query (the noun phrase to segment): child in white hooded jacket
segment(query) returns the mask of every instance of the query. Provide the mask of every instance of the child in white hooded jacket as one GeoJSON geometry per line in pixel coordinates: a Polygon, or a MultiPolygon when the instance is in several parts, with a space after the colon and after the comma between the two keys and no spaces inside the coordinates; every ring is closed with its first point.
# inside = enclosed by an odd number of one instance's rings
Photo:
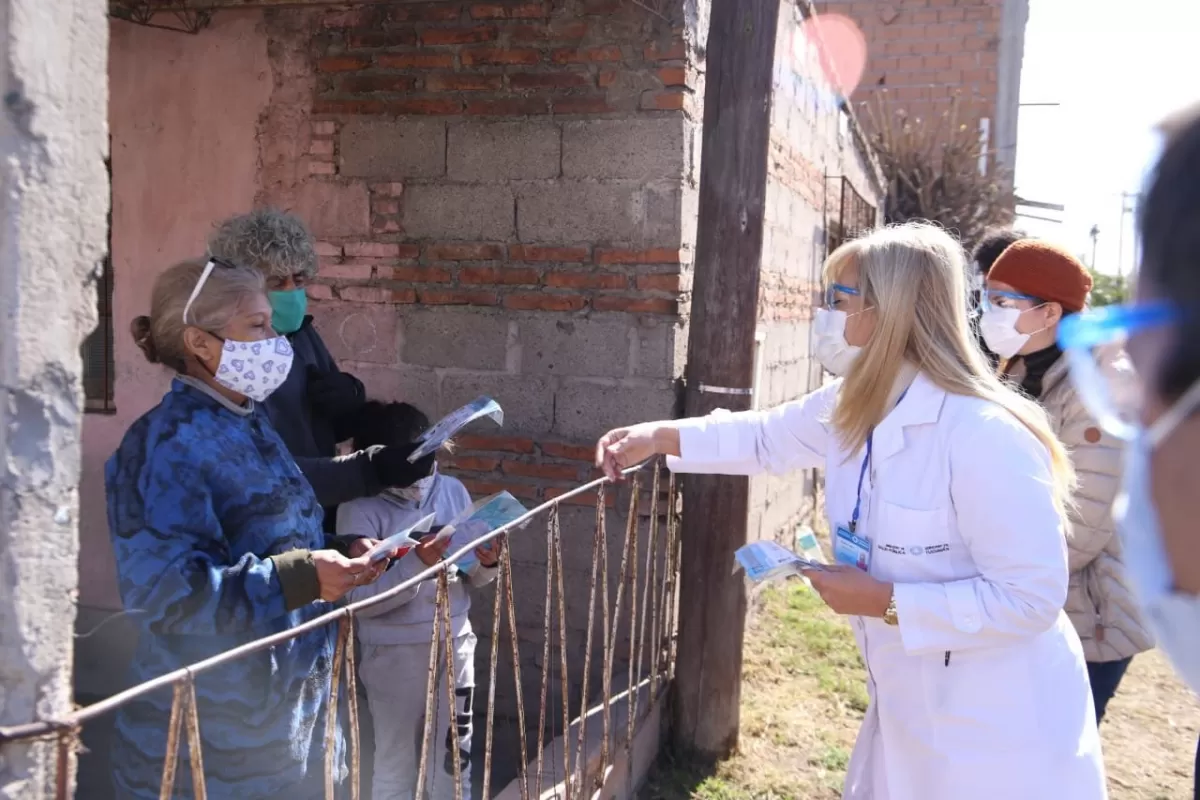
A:
{"type": "MultiPolygon", "coordinates": [[[[362,654],[359,669],[374,725],[375,751],[372,796],[377,800],[409,800],[421,796],[416,785],[436,603],[437,580],[430,578],[357,615],[362,654]]],[[[475,550],[477,560],[464,572],[456,567],[450,569],[449,596],[456,696],[452,713],[446,700],[444,642],[439,646],[435,725],[424,794],[432,800],[454,799],[454,757],[459,759],[463,797],[470,798],[470,753],[473,727],[474,657],[476,642],[469,619],[470,601],[465,583],[481,587],[496,578],[500,544],[475,550]]],[[[405,529],[431,513],[435,515],[434,528],[444,526],[472,504],[469,493],[459,480],[439,473],[436,467],[431,475],[410,487],[384,490],[379,496],[342,503],[337,512],[337,533],[381,540],[405,529]]],[[[430,427],[428,417],[410,404],[369,402],[363,412],[354,447],[409,444],[430,427]]],[[[378,582],[355,589],[347,598],[353,603],[386,592],[437,563],[444,555],[448,542],[432,543],[427,535],[423,544],[397,559],[378,582]]]]}

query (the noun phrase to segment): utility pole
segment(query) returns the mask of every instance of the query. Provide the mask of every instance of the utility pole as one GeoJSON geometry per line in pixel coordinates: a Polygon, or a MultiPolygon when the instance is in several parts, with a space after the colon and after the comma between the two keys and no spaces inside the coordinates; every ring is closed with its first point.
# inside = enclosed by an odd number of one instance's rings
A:
{"type": "MultiPolygon", "coordinates": [[[[772,83],[780,0],[713,0],[708,39],[697,247],[686,381],[685,414],[698,417],[721,407],[736,411],[751,409],[759,276],[763,239],[772,83]]],[[[689,476],[683,482],[684,507],[680,599],[680,623],[672,737],[677,750],[708,759],[731,755],[738,741],[744,617],[747,605],[742,577],[733,574],[734,552],[747,541],[749,489],[747,477],[689,476]]]]}
{"type": "MultiPolygon", "coordinates": [[[[1140,193],[1121,192],[1121,214],[1118,235],[1118,248],[1117,277],[1122,278],[1124,274],[1124,252],[1123,247],[1126,216],[1135,212],[1140,193]]],[[[1137,244],[1135,239],[1135,268],[1136,266],[1137,244]]]]}

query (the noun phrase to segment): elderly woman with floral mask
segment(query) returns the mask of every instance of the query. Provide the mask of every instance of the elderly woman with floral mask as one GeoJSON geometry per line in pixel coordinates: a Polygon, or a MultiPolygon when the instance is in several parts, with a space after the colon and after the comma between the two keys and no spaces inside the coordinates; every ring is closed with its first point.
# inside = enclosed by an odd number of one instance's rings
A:
{"type": "MultiPolygon", "coordinates": [[[[286,381],[294,361],[290,343],[274,331],[261,273],[215,261],[184,262],[164,272],[154,284],[150,315],[134,319],[132,334],[150,362],[164,365],[177,373],[170,390],[158,405],[133,424],[105,468],[109,525],[123,604],[140,628],[131,670],[132,683],[141,683],[268,635],[291,629],[328,611],[344,594],[377,578],[383,568],[325,548],[321,505],[260,405],[286,381]]],[[[316,800],[324,795],[324,733],[336,628],[328,626],[198,675],[195,684],[209,798],[316,800]]],[[[158,799],[172,702],[169,688],[125,704],[117,713],[112,770],[117,797],[158,799]]],[[[334,743],[341,765],[341,732],[334,743]]]]}

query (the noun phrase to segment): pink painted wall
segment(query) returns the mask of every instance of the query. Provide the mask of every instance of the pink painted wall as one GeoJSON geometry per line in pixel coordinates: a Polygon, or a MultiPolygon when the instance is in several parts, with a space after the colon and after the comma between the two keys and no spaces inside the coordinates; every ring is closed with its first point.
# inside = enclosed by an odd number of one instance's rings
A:
{"type": "Polygon", "coordinates": [[[110,126],[112,139],[115,362],[115,416],[88,415],[84,422],[81,494],[80,605],[103,609],[121,608],[105,516],[103,466],[130,424],[157,402],[169,384],[169,373],[146,362],[128,334],[129,320],[148,311],[152,284],[157,273],[183,258],[203,256],[205,242],[214,222],[251,208],[259,191],[259,151],[255,135],[271,96],[273,82],[261,11],[218,13],[212,27],[195,36],[152,29],[117,21],[110,23],[110,126]]]}

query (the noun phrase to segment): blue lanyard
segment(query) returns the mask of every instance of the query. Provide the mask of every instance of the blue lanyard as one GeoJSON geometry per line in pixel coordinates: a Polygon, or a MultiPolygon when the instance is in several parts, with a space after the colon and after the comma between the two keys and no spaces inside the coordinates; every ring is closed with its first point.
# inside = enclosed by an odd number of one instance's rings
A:
{"type": "MultiPolygon", "coordinates": [[[[866,450],[862,463],[856,491],[856,500],[848,530],[852,533],[856,532],[858,522],[860,517],[863,485],[871,459],[873,446],[873,428],[867,437],[866,450]]],[[[900,404],[907,393],[907,388],[898,398],[896,406],[900,404]]]]}

